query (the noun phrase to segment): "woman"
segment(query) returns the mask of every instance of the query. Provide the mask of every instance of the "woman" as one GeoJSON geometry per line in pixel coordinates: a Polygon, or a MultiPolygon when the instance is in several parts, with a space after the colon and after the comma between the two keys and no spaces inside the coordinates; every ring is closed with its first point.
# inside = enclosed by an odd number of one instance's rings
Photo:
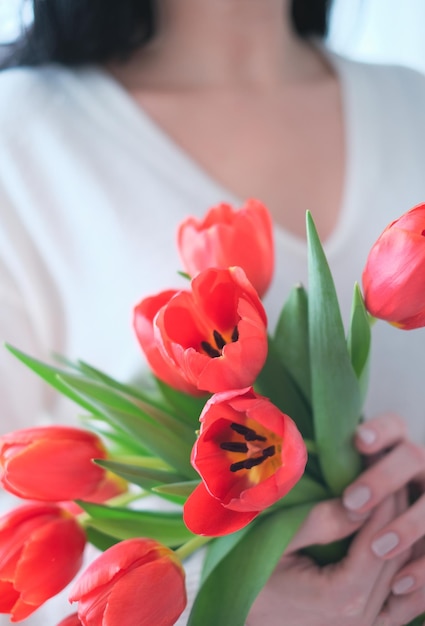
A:
{"type": "MultiPolygon", "coordinates": [[[[15,63],[38,67],[13,69],[0,76],[0,126],[2,140],[0,162],[2,336],[25,351],[44,358],[52,351],[86,360],[123,379],[132,376],[142,364],[128,321],[132,307],[143,296],[177,284],[178,258],[169,247],[177,223],[188,214],[201,214],[211,205],[225,200],[239,206],[245,197],[258,197],[271,209],[276,225],[277,273],[265,305],[273,326],[285,295],[296,281],[306,282],[305,209],[310,208],[328,253],[345,316],[349,309],[353,282],[359,279],[368,249],[387,222],[425,198],[425,183],[421,161],[425,135],[422,113],[425,103],[425,80],[408,70],[360,65],[337,57],[308,37],[325,35],[327,2],[315,0],[159,0],[155,3],[136,0],[102,2],[90,11],[76,1],[40,0],[34,3],[36,22],[25,44],[16,51],[15,63]]],[[[314,509],[250,613],[248,625],[288,623],[292,625],[400,626],[424,610],[425,562],[420,549],[425,501],[423,495],[408,509],[399,491],[425,475],[425,450],[409,439],[404,421],[387,413],[394,410],[409,419],[409,437],[425,441],[420,394],[423,332],[407,335],[379,325],[374,340],[374,359],[368,415],[387,412],[359,432],[358,447],[366,455],[392,450],[347,489],[344,500],[323,503],[314,509]],[[338,567],[319,569],[296,553],[302,547],[348,535],[360,528],[348,558],[338,567]],[[410,370],[403,378],[400,363],[410,370]]],[[[4,354],[1,387],[4,431],[33,423],[36,407],[62,420],[69,407],[56,408],[57,396],[47,397],[48,391],[4,354]]]]}

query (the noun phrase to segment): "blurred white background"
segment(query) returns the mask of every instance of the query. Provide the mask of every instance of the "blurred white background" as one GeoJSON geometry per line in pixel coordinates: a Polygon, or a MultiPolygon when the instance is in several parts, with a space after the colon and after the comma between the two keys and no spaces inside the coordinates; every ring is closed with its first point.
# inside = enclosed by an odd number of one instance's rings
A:
{"type": "MultiPolygon", "coordinates": [[[[329,45],[339,52],[359,59],[408,65],[425,72],[425,0],[335,0],[330,30],[329,45]]],[[[9,43],[18,36],[22,23],[29,23],[31,16],[30,6],[27,0],[0,0],[0,43],[9,43]]]]}

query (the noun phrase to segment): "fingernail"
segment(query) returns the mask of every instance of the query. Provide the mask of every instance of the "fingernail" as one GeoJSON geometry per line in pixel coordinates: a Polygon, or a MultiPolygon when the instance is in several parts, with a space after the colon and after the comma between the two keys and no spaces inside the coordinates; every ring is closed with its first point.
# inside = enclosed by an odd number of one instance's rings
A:
{"type": "Polygon", "coordinates": [[[370,500],[371,496],[371,492],[368,486],[359,486],[350,490],[343,495],[343,503],[346,508],[350,510],[356,510],[360,508],[370,500]]]}
{"type": "Polygon", "coordinates": [[[403,594],[413,587],[415,581],[413,577],[411,576],[405,576],[394,583],[392,587],[392,592],[395,594],[403,594]]]}
{"type": "Polygon", "coordinates": [[[367,427],[361,426],[357,429],[357,435],[362,442],[367,445],[371,445],[372,444],[376,441],[377,437],[377,435],[375,431],[367,427]]]}
{"type": "Polygon", "coordinates": [[[381,557],[385,555],[395,548],[399,543],[399,539],[398,535],[394,532],[388,532],[377,539],[373,542],[371,547],[373,552],[378,556],[381,557]]]}

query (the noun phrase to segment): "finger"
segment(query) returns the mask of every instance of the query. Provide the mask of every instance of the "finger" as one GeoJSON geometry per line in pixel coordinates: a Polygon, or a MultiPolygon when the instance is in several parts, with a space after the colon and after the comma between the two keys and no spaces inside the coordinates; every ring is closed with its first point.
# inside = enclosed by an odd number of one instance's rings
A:
{"type": "Polygon", "coordinates": [[[375,509],[370,518],[361,528],[352,540],[346,559],[339,564],[338,581],[339,585],[338,594],[343,603],[351,599],[351,611],[361,611],[372,619],[377,615],[390,592],[390,584],[396,572],[402,565],[402,557],[388,561],[383,561],[376,556],[370,548],[371,538],[392,520],[397,511],[396,497],[391,496],[375,509]]]}
{"type": "Polygon", "coordinates": [[[386,621],[378,622],[376,624],[385,624],[391,626],[398,626],[401,624],[408,624],[416,617],[425,612],[425,587],[421,587],[416,591],[406,595],[400,596],[391,595],[386,603],[385,608],[382,612],[380,618],[386,621]]]}
{"type": "Polygon", "coordinates": [[[383,415],[370,419],[359,426],[356,433],[355,441],[356,445],[360,452],[367,455],[381,452],[406,439],[407,437],[407,429],[406,422],[397,414],[390,414],[383,415]]]}
{"type": "Polygon", "coordinates": [[[404,567],[398,570],[397,574],[392,581],[392,593],[397,596],[411,593],[416,591],[422,587],[425,588],[425,541],[423,541],[415,547],[411,558],[404,567]]]}
{"type": "Polygon", "coordinates": [[[423,521],[425,517],[425,495],[416,502],[404,513],[391,522],[373,538],[371,546],[374,553],[379,557],[387,559],[399,554],[412,546],[417,542],[424,537],[424,526],[423,521]]]}
{"type": "Polygon", "coordinates": [[[360,512],[365,512],[376,506],[380,502],[389,495],[399,490],[413,480],[422,480],[425,475],[425,448],[417,445],[410,441],[403,441],[360,475],[345,491],[343,495],[343,504],[349,510],[360,512]]]}
{"type": "Polygon", "coordinates": [[[355,532],[364,522],[368,518],[369,514],[359,515],[351,513],[344,508],[340,499],[335,499],[318,503],[311,511],[287,548],[285,552],[287,555],[309,546],[317,544],[324,545],[349,536],[355,532]]]}

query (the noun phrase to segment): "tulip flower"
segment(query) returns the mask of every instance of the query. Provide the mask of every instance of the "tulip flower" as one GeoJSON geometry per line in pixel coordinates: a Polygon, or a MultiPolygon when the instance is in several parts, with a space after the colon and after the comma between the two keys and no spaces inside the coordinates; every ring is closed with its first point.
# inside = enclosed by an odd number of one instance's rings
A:
{"type": "Polygon", "coordinates": [[[83,553],[86,541],[84,532],[72,516],[56,505],[36,503],[22,506],[0,517],[0,613],[10,613],[12,621],[20,621],[30,615],[46,601],[61,591],[74,577],[81,566],[83,553]]]}
{"type": "Polygon", "coordinates": [[[266,207],[258,201],[251,199],[241,209],[235,209],[228,204],[223,203],[209,210],[202,221],[191,216],[179,225],[177,238],[179,252],[186,272],[192,276],[210,267],[226,268],[233,266],[240,266],[260,296],[264,295],[271,281],[274,268],[274,248],[272,219],[266,207]]]}
{"type": "Polygon", "coordinates": [[[62,621],[56,625],[58,626],[83,626],[81,621],[79,618],[77,613],[74,613],[61,620],[62,621]]]}
{"type": "Polygon", "coordinates": [[[370,251],[363,274],[363,288],[366,308],[372,316],[389,322],[405,330],[417,328],[425,326],[425,203],[415,207],[389,225],[380,236],[370,251]]]}
{"type": "MultiPolygon", "coordinates": [[[[211,268],[200,273],[191,281],[191,291],[178,291],[159,309],[152,322],[153,329],[148,327],[146,316],[141,324],[138,316],[143,315],[144,301],[136,307],[134,326],[141,345],[149,343],[152,333],[162,360],[156,359],[154,372],[161,380],[170,381],[169,372],[171,367],[188,383],[202,391],[213,392],[243,387],[252,384],[264,364],[267,354],[267,320],[264,308],[256,292],[247,279],[242,269],[235,267],[226,269],[211,268]]],[[[158,302],[162,301],[159,294],[158,302]]]]}
{"type": "Polygon", "coordinates": [[[151,539],[137,538],[126,540],[116,544],[100,555],[83,573],[76,582],[70,594],[70,602],[78,602],[78,615],[83,625],[99,626],[172,626],[183,611],[186,605],[185,574],[180,562],[173,551],[151,539]]]}
{"type": "Polygon", "coordinates": [[[97,489],[104,479],[106,471],[93,463],[93,459],[106,457],[106,450],[97,435],[81,429],[62,426],[49,426],[19,430],[0,437],[0,485],[6,490],[22,498],[34,500],[53,501],[72,500],[78,498],[84,499],[97,489]]]}
{"type": "Polygon", "coordinates": [[[184,507],[184,519],[188,528],[197,535],[217,536],[231,533],[245,526],[261,512],[288,493],[304,473],[307,457],[306,448],[302,437],[292,419],[282,412],[267,399],[255,393],[251,387],[241,390],[219,393],[212,396],[205,406],[200,417],[201,425],[200,434],[192,452],[192,464],[201,476],[202,481],[189,497],[184,507]]]}

